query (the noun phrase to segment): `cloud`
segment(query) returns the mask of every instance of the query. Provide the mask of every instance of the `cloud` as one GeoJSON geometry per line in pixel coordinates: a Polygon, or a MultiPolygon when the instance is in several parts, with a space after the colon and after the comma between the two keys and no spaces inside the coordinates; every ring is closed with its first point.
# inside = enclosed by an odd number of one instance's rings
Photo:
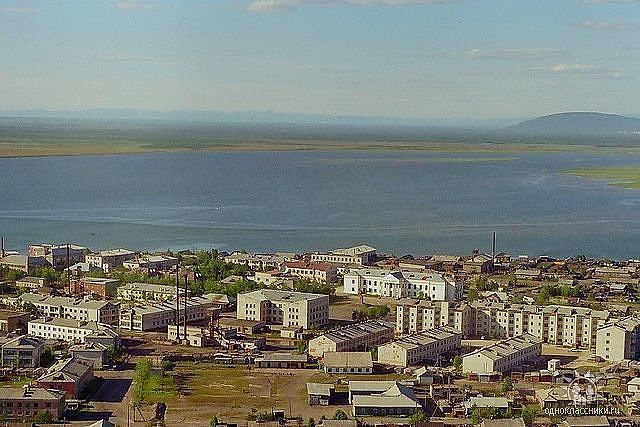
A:
{"type": "Polygon", "coordinates": [[[561,63],[548,66],[534,67],[529,69],[530,72],[541,73],[551,76],[581,76],[594,79],[601,79],[605,78],[610,79],[621,79],[625,78],[625,74],[619,71],[600,68],[590,64],[574,64],[561,63]]]}
{"type": "Polygon", "coordinates": [[[38,9],[31,8],[27,8],[9,7],[11,8],[6,8],[5,11],[6,13],[27,14],[39,13],[41,11],[38,9]]]}
{"type": "Polygon", "coordinates": [[[502,59],[525,60],[537,60],[562,56],[566,54],[561,50],[540,48],[538,49],[515,49],[489,50],[473,49],[465,51],[452,53],[448,56],[476,59],[502,59]]]}
{"type": "Polygon", "coordinates": [[[638,29],[638,27],[634,25],[621,23],[594,22],[589,20],[582,23],[583,27],[596,30],[621,31],[634,31],[638,29]]]}
{"type": "Polygon", "coordinates": [[[138,9],[145,10],[153,10],[153,5],[146,3],[140,3],[136,0],[118,0],[115,4],[115,8],[122,10],[134,10],[138,9]]]}
{"type": "Polygon", "coordinates": [[[295,9],[297,6],[306,5],[335,6],[345,5],[358,6],[367,6],[386,5],[390,6],[411,5],[420,5],[443,4],[456,2],[461,0],[252,0],[246,8],[250,12],[269,12],[295,9]]]}

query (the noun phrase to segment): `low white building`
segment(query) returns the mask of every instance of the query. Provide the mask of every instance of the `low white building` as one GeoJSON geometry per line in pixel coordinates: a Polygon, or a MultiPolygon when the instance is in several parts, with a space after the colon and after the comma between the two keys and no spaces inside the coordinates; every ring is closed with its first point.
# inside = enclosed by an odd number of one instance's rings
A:
{"type": "Polygon", "coordinates": [[[452,301],[462,298],[463,288],[463,283],[455,281],[440,273],[403,270],[388,270],[377,268],[362,268],[364,269],[351,270],[344,275],[343,291],[347,294],[367,294],[398,298],[425,298],[435,301],[452,301]]]}
{"type": "Polygon", "coordinates": [[[158,301],[175,300],[177,291],[179,296],[183,298],[186,292],[187,296],[191,296],[191,291],[180,286],[176,292],[176,286],[167,285],[144,283],[130,283],[117,288],[117,298],[130,301],[143,301],[154,300],[158,301]]]}
{"type": "Polygon", "coordinates": [[[112,325],[117,325],[118,323],[120,308],[118,303],[114,303],[109,301],[67,297],[53,297],[30,293],[23,293],[18,299],[17,303],[22,306],[33,304],[41,315],[45,317],[57,317],[77,320],[92,321],[112,325]]]}
{"type": "Polygon", "coordinates": [[[529,334],[526,334],[507,339],[474,351],[462,357],[463,361],[462,371],[466,374],[481,374],[502,373],[510,371],[517,367],[521,368],[527,363],[539,357],[542,349],[542,340],[535,337],[529,334]]]}
{"type": "Polygon", "coordinates": [[[136,257],[136,253],[130,250],[119,248],[120,249],[103,250],[99,252],[87,254],[85,256],[85,262],[89,263],[89,264],[102,269],[107,273],[116,267],[122,266],[125,261],[131,260],[136,257]]]}
{"type": "Polygon", "coordinates": [[[373,370],[373,363],[371,353],[367,351],[368,352],[328,352],[324,353],[323,359],[321,364],[325,373],[332,374],[371,374],[373,370]]]}
{"type": "Polygon", "coordinates": [[[314,338],[309,341],[309,355],[316,357],[322,357],[325,353],[330,352],[361,351],[368,351],[381,344],[391,341],[394,336],[394,324],[389,322],[378,320],[370,320],[360,323],[346,326],[339,329],[333,330],[314,338]]]}
{"type": "Polygon", "coordinates": [[[370,265],[374,262],[376,255],[376,248],[363,244],[352,247],[336,249],[325,253],[315,253],[311,254],[311,262],[326,262],[344,267],[352,265],[361,266],[370,265]]]}
{"type": "Polygon", "coordinates": [[[447,326],[443,326],[438,328],[422,332],[414,335],[406,336],[378,347],[378,362],[385,364],[403,367],[420,364],[427,361],[436,362],[444,355],[460,351],[462,335],[463,334],[447,326]]]}
{"type": "Polygon", "coordinates": [[[80,321],[71,319],[55,318],[40,318],[29,321],[28,326],[28,335],[49,339],[57,339],[72,343],[84,343],[87,336],[93,335],[99,331],[106,331],[115,338],[118,334],[111,328],[107,325],[91,321],[80,321]]]}

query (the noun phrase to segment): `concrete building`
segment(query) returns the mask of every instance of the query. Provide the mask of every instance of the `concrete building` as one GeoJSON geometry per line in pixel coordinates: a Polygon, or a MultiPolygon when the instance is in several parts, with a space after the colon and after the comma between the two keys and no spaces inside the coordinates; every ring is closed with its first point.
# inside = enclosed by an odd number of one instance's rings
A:
{"type": "Polygon", "coordinates": [[[60,419],[66,410],[65,393],[54,390],[49,390],[42,388],[28,387],[21,388],[5,387],[0,387],[0,414],[4,419],[15,420],[30,420],[40,413],[50,413],[55,421],[60,419]]]}
{"type": "Polygon", "coordinates": [[[314,338],[309,341],[309,355],[320,358],[327,352],[367,351],[392,340],[394,336],[394,327],[393,323],[379,320],[370,320],[360,323],[351,325],[331,331],[314,338]]]}
{"type": "Polygon", "coordinates": [[[28,326],[28,334],[34,336],[46,339],[56,339],[74,343],[84,343],[86,336],[92,335],[98,331],[108,331],[111,336],[119,336],[110,326],[91,321],[82,321],[65,318],[40,318],[29,321],[28,326]]]}
{"type": "Polygon", "coordinates": [[[349,381],[349,401],[352,406],[352,416],[408,416],[421,409],[422,406],[410,387],[394,381],[349,381]]]}
{"type": "MultiPolygon", "coordinates": [[[[178,308],[177,301],[172,301],[141,304],[120,310],[120,328],[129,330],[144,331],[165,329],[169,324],[175,324],[176,316],[178,308]]],[[[211,320],[212,310],[218,307],[218,294],[206,294],[202,296],[195,296],[187,298],[186,305],[186,313],[187,323],[206,321],[211,320]]],[[[180,312],[179,321],[181,326],[183,325],[185,309],[185,302],[183,298],[179,302],[179,308],[180,312]]]]}
{"type": "Polygon", "coordinates": [[[298,326],[308,329],[328,323],[329,309],[329,297],[326,295],[266,289],[262,289],[238,295],[237,306],[237,318],[264,322],[269,325],[298,326]]]}
{"type": "Polygon", "coordinates": [[[8,255],[0,259],[0,267],[3,267],[12,269],[22,271],[28,274],[35,270],[36,268],[40,267],[44,267],[51,266],[47,260],[43,257],[33,257],[22,255],[8,255]]]}
{"type": "Polygon", "coordinates": [[[463,356],[463,365],[462,369],[463,373],[483,374],[500,373],[508,372],[517,367],[521,368],[526,364],[534,360],[540,356],[542,347],[542,340],[528,334],[510,338],[474,351],[463,356]]]}
{"type": "Polygon", "coordinates": [[[47,285],[44,278],[31,276],[27,276],[15,281],[16,287],[21,288],[27,289],[31,291],[37,292],[38,289],[47,285]]]}
{"type": "Polygon", "coordinates": [[[245,265],[254,270],[269,270],[274,269],[279,270],[282,264],[287,261],[295,261],[298,255],[290,253],[268,254],[249,254],[241,252],[233,252],[233,253],[223,258],[224,262],[240,265],[245,265]]]}
{"type": "MultiPolygon", "coordinates": [[[[129,301],[147,301],[151,300],[158,301],[164,301],[175,300],[176,296],[176,287],[171,285],[167,285],[144,283],[130,283],[117,288],[117,298],[129,301]]],[[[177,291],[180,297],[184,298],[185,292],[188,296],[192,295],[190,289],[185,290],[183,287],[179,287],[177,291]]]]}
{"type": "Polygon", "coordinates": [[[143,255],[137,258],[123,262],[123,267],[132,270],[150,272],[171,271],[178,263],[178,259],[175,257],[159,254],[161,255],[143,255]]]}
{"type": "Polygon", "coordinates": [[[288,274],[278,270],[271,270],[266,272],[256,271],[252,279],[253,281],[271,288],[284,289],[293,289],[294,283],[296,279],[293,275],[288,274]]]}
{"type": "Polygon", "coordinates": [[[116,296],[116,289],[120,283],[117,279],[84,277],[79,279],[70,279],[69,294],[80,297],[85,296],[95,296],[104,299],[116,296]]]}
{"type": "Polygon", "coordinates": [[[84,389],[93,379],[93,370],[92,363],[86,360],[71,358],[67,358],[59,361],[53,365],[41,376],[37,380],[38,386],[43,388],[64,391],[67,398],[77,399],[84,389]]]}
{"type": "Polygon", "coordinates": [[[325,352],[321,364],[324,372],[330,374],[371,374],[373,370],[373,363],[371,353],[367,351],[365,352],[325,352]]]}
{"type": "Polygon", "coordinates": [[[120,308],[119,304],[108,301],[103,301],[65,297],[53,297],[30,293],[20,295],[18,303],[22,305],[33,304],[41,315],[45,317],[56,317],[97,322],[112,325],[118,325],[120,308]]]}
{"type": "Polygon", "coordinates": [[[31,368],[39,368],[42,355],[44,351],[44,340],[34,337],[24,335],[18,336],[9,335],[0,338],[0,347],[1,351],[0,358],[0,365],[4,367],[31,368]]]}
{"type": "Polygon", "coordinates": [[[282,269],[284,273],[297,277],[327,283],[335,283],[337,280],[337,268],[333,265],[329,263],[310,262],[300,261],[292,261],[282,263],[282,269]]]}
{"type": "Polygon", "coordinates": [[[343,267],[350,266],[363,266],[370,265],[375,261],[376,255],[376,248],[363,244],[354,247],[337,249],[324,253],[313,253],[310,258],[312,262],[324,262],[339,265],[343,267]]]}
{"type": "Polygon", "coordinates": [[[493,261],[490,255],[474,253],[469,259],[465,260],[462,264],[462,268],[465,273],[473,274],[490,273],[493,269],[493,261]]]}
{"type": "Polygon", "coordinates": [[[628,316],[621,319],[614,320],[599,327],[596,334],[596,355],[608,361],[635,360],[640,360],[640,318],[635,316],[628,316]]]}
{"type": "Polygon", "coordinates": [[[454,281],[439,273],[433,272],[424,272],[408,270],[388,270],[376,268],[362,268],[364,269],[351,270],[344,275],[343,291],[348,294],[364,294],[377,295],[398,298],[425,298],[435,301],[452,301],[462,298],[463,283],[454,281]]]}
{"type": "Polygon", "coordinates": [[[573,348],[596,349],[596,332],[599,326],[603,325],[610,317],[610,313],[605,310],[594,310],[587,308],[552,305],[544,306],[480,302],[474,302],[473,306],[476,314],[475,327],[475,336],[481,336],[503,338],[513,337],[524,334],[530,334],[549,344],[573,348]]]}
{"type": "Polygon", "coordinates": [[[56,245],[43,243],[38,245],[29,245],[28,250],[28,255],[31,257],[43,257],[57,270],[62,270],[72,265],[80,262],[84,262],[85,256],[90,251],[85,247],[73,244],[56,245]]]}
{"type": "Polygon", "coordinates": [[[75,344],[69,347],[69,352],[74,359],[81,359],[90,363],[95,370],[100,370],[105,366],[106,366],[109,360],[108,353],[108,348],[99,343],[87,342],[83,343],[75,344]]]}
{"type": "Polygon", "coordinates": [[[18,330],[25,332],[27,328],[27,324],[30,317],[30,313],[7,310],[0,309],[0,332],[12,332],[18,330]]]}
{"type": "Polygon", "coordinates": [[[330,405],[335,390],[335,386],[333,384],[313,383],[306,383],[308,398],[309,396],[309,405],[312,406],[319,405],[326,406],[330,405]]]}
{"type": "Polygon", "coordinates": [[[261,358],[256,358],[255,361],[256,367],[263,368],[272,368],[295,369],[305,369],[308,358],[307,354],[300,354],[282,353],[270,352],[268,353],[264,353],[261,358]]]}
{"type": "Polygon", "coordinates": [[[86,262],[92,265],[103,269],[103,271],[108,272],[117,267],[122,266],[125,261],[131,260],[136,257],[136,253],[133,251],[125,249],[113,249],[109,250],[105,250],[95,253],[86,254],[85,259],[86,262]]]}
{"type": "Polygon", "coordinates": [[[396,307],[396,331],[400,334],[410,334],[429,330],[443,326],[450,326],[455,330],[462,333],[464,337],[470,337],[475,335],[475,324],[476,318],[474,308],[465,302],[459,302],[437,301],[404,299],[400,301],[396,307]]]}
{"type": "MultiPolygon", "coordinates": [[[[198,347],[202,348],[206,346],[211,338],[211,334],[209,328],[200,326],[187,325],[186,333],[186,338],[189,346],[198,347]]],[[[177,326],[173,324],[167,325],[167,340],[176,342],[184,340],[185,334],[184,326],[180,325],[179,331],[177,326]],[[180,333],[180,337],[177,336],[178,331],[180,333]]]]}
{"type": "Polygon", "coordinates": [[[461,346],[462,333],[459,332],[448,326],[442,326],[438,328],[421,332],[417,334],[403,337],[378,347],[378,362],[384,364],[406,367],[426,362],[437,363],[442,356],[456,353],[460,350],[461,346]]]}

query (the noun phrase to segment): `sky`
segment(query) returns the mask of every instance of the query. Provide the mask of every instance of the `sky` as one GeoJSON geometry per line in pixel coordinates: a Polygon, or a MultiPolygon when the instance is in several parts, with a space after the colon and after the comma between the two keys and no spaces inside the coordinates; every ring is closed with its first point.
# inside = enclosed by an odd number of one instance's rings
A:
{"type": "Polygon", "coordinates": [[[640,0],[168,0],[0,0],[0,111],[33,109],[78,110],[97,108],[131,108],[159,111],[182,110],[265,111],[443,120],[478,120],[536,116],[563,111],[599,111],[640,116],[640,0]]]}

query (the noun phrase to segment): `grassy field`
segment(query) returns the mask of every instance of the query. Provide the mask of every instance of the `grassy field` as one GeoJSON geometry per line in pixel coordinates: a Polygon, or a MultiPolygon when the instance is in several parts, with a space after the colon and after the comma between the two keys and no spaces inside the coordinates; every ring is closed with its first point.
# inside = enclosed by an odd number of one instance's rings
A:
{"type": "Polygon", "coordinates": [[[600,168],[586,168],[569,170],[567,173],[577,176],[585,178],[599,179],[608,181],[609,185],[618,186],[630,189],[640,190],[640,165],[636,166],[627,166],[600,168]]]}

